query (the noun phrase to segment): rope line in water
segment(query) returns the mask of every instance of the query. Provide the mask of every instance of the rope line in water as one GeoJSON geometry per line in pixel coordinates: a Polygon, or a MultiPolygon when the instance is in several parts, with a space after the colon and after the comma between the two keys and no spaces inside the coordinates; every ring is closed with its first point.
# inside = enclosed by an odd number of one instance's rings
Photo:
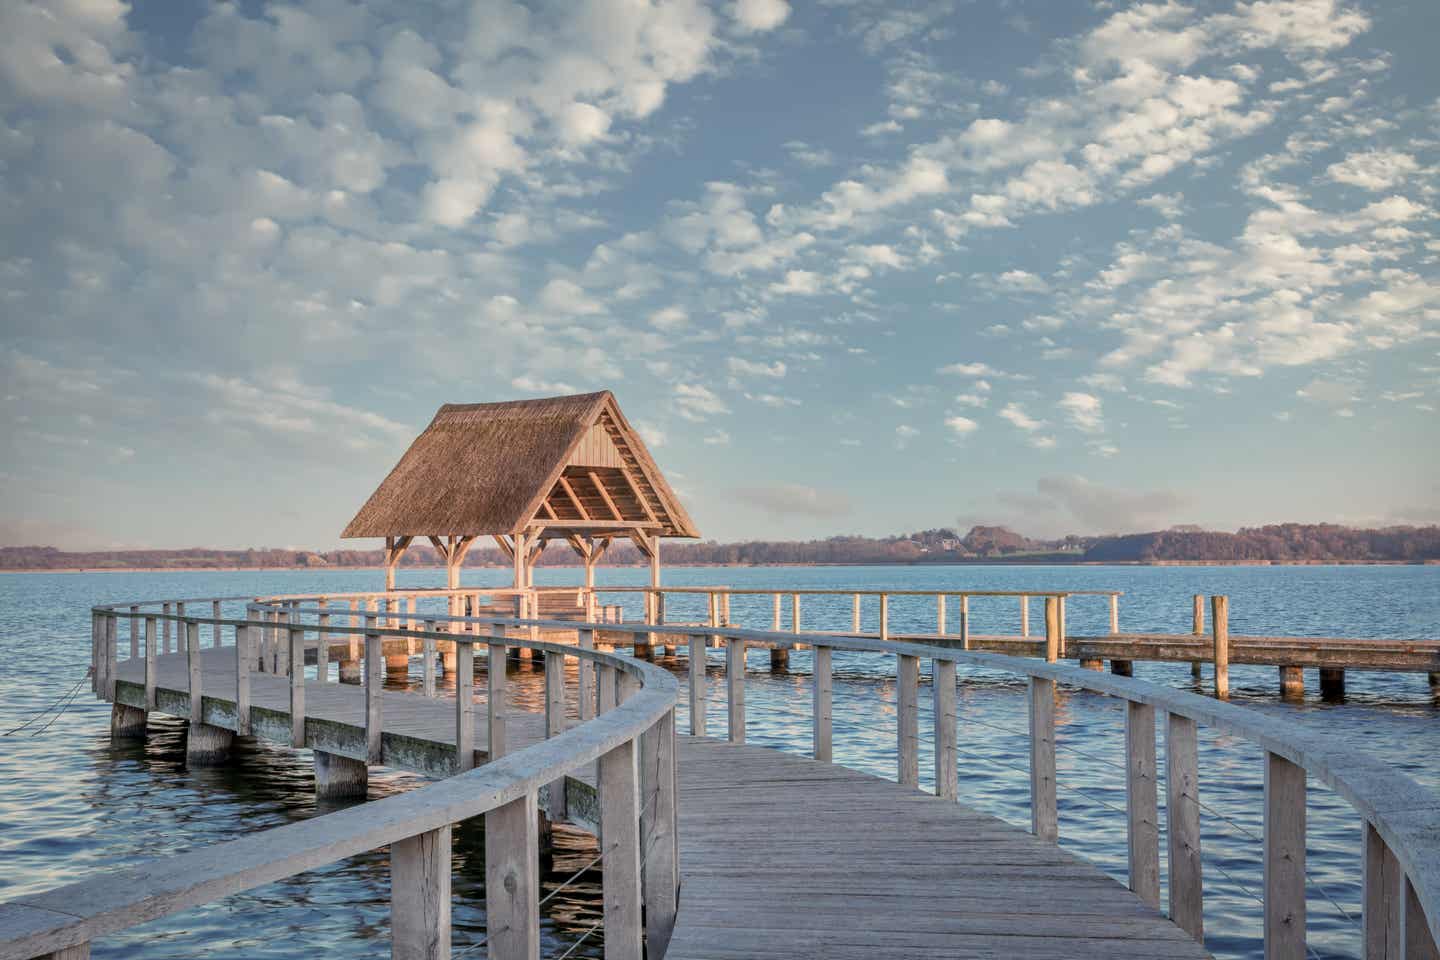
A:
{"type": "Polygon", "coordinates": [[[75,700],[84,681],[89,678],[91,672],[87,669],[86,673],[81,676],[72,687],[55,700],[22,723],[0,735],[4,737],[10,737],[42,719],[53,712],[58,710],[44,726],[30,734],[31,737],[38,736],[50,727],[58,717],[64,713],[75,700]]]}

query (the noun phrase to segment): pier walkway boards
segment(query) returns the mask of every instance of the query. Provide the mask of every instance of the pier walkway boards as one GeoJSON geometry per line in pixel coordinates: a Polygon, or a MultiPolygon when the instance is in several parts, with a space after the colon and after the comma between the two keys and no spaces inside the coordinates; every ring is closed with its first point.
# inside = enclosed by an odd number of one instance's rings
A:
{"type": "MultiPolygon", "coordinates": [[[[678,740],[680,900],[667,958],[910,958],[914,956],[1072,958],[1202,958],[1209,955],[1181,929],[1098,869],[1003,821],[885,779],[765,748],[682,735],[678,740]]],[[[454,709],[450,701],[390,689],[383,694],[383,764],[444,777],[454,769],[454,709]]],[[[305,744],[328,755],[364,762],[366,750],[364,687],[309,679],[305,684],[305,744]]],[[[204,725],[235,730],[236,658],[231,647],[201,649],[204,725]]],[[[252,730],[258,735],[290,741],[290,678],[259,672],[250,678],[252,730]]],[[[160,711],[187,718],[191,670],[185,653],[161,654],[154,661],[155,696],[160,711]]],[[[518,750],[545,738],[546,717],[539,713],[512,711],[504,715],[508,750],[518,750]]],[[[596,772],[587,767],[566,784],[572,819],[594,826],[596,772]]],[[[118,663],[116,703],[142,709],[145,701],[144,660],[138,658],[118,663]]],[[[489,718],[482,699],[474,719],[476,744],[488,744],[489,718]]],[[[332,760],[316,777],[335,776],[332,760]]],[[[474,751],[477,764],[488,756],[483,748],[474,751]]]]}

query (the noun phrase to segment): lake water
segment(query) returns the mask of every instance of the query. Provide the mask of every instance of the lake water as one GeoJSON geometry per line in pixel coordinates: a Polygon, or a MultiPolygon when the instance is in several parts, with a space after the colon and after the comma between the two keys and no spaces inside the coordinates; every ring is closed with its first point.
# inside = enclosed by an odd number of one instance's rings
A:
{"type": "MultiPolygon", "coordinates": [[[[183,722],[154,718],[146,743],[111,745],[107,711],[82,680],[88,657],[90,605],[136,599],[376,589],[379,571],[311,571],[0,575],[0,734],[21,724],[81,684],[68,710],[5,738],[0,753],[0,901],[82,878],[101,871],[327,812],[315,802],[308,754],[260,743],[243,746],[232,766],[193,772],[184,767],[183,722]]],[[[1440,636],[1440,567],[973,567],[667,568],[666,585],[921,590],[1122,589],[1121,630],[1189,631],[1193,593],[1230,595],[1232,633],[1412,638],[1440,636]]],[[[372,853],[97,942],[93,956],[139,958],[388,957],[388,862],[384,853],[372,853]]],[[[1262,759],[1258,748],[1200,731],[1207,946],[1219,957],[1259,957],[1262,759]]],[[[1440,793],[1440,713],[1423,675],[1349,674],[1344,704],[1321,703],[1312,671],[1304,703],[1280,703],[1275,668],[1232,666],[1232,701],[1323,729],[1346,745],[1382,757],[1440,793]]],[[[1069,691],[1056,713],[1061,844],[1123,879],[1126,864],[1121,705],[1099,696],[1069,691]]],[[[1019,825],[1029,822],[1024,685],[1012,676],[960,668],[961,801],[1019,825]]],[[[1309,932],[1314,957],[1359,957],[1359,822],[1346,803],[1312,782],[1309,797],[1309,932]]],[[[895,734],[893,661],[875,656],[835,654],[835,759],[852,767],[893,778],[895,734]]],[[[771,675],[764,651],[755,651],[747,684],[748,739],[803,754],[810,748],[809,657],[793,653],[788,672],[771,675]]],[[[484,956],[483,833],[473,822],[457,830],[454,858],[455,956],[484,956]]],[[[595,922],[599,878],[588,874],[545,907],[543,956],[561,954],[595,922]]],[[[971,600],[971,626],[976,633],[1019,632],[1015,599],[971,600]]],[[[804,599],[802,628],[849,629],[850,597],[804,599]]],[[[1109,614],[1104,598],[1073,598],[1066,615],[1070,633],[1105,632],[1109,614]]],[[[893,630],[933,630],[934,598],[892,599],[893,630]]],[[[555,885],[589,859],[585,837],[566,836],[547,877],[555,885]]],[[[731,620],[762,629],[771,624],[771,598],[736,596],[731,620]]],[[[1203,691],[1184,666],[1135,663],[1137,677],[1203,691]]],[[[723,735],[723,663],[713,650],[709,676],[711,734],[723,735]]],[[[371,775],[370,798],[416,787],[423,779],[400,772],[371,775]]],[[[703,619],[703,599],[670,598],[667,613],[672,620],[703,619]]],[[[605,569],[601,583],[642,585],[645,570],[605,569]]],[[[400,572],[400,586],[435,586],[442,575],[426,570],[400,572]]],[[[508,571],[467,570],[465,584],[503,585],[508,571]]],[[[577,569],[539,569],[540,584],[578,583],[577,569]]],[[[518,675],[517,698],[531,700],[541,683],[539,673],[518,675]]],[[[592,936],[571,956],[600,956],[599,938],[592,936]]],[[[920,730],[930,729],[928,690],[922,690],[920,730]]],[[[607,596],[638,614],[638,595],[607,596]]],[[[922,742],[921,778],[933,767],[928,742],[922,742]]],[[[870,600],[864,620],[872,630],[878,615],[870,600]]],[[[1036,633],[1042,626],[1038,602],[1030,618],[1036,633]]],[[[662,662],[683,673],[680,659],[662,662]]]]}

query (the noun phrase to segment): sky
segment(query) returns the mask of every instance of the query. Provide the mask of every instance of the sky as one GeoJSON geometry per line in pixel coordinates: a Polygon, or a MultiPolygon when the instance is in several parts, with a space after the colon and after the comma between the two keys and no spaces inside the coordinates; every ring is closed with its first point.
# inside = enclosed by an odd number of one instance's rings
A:
{"type": "Polygon", "coordinates": [[[612,389],[708,539],[798,538],[1001,522],[1034,536],[1292,521],[1383,524],[1440,522],[1440,236],[1435,229],[1440,167],[1440,5],[1426,0],[1258,0],[1252,3],[624,0],[124,4],[118,0],[7,0],[0,14],[0,543],[66,547],[327,547],[440,405],[612,389]]]}

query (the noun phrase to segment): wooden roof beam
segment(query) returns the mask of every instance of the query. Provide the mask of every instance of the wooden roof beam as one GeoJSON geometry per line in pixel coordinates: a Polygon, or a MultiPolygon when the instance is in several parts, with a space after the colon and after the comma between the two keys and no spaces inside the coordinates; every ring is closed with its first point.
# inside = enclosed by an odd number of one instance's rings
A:
{"type": "Polygon", "coordinates": [[[567,479],[563,475],[558,479],[558,484],[565,493],[578,512],[581,519],[589,519],[589,515],[582,504],[574,489],[567,479]]]}
{"type": "Polygon", "coordinates": [[[588,472],[588,477],[597,490],[608,509],[611,513],[614,520],[618,521],[623,519],[623,515],[618,508],[597,473],[593,470],[588,472]]]}

